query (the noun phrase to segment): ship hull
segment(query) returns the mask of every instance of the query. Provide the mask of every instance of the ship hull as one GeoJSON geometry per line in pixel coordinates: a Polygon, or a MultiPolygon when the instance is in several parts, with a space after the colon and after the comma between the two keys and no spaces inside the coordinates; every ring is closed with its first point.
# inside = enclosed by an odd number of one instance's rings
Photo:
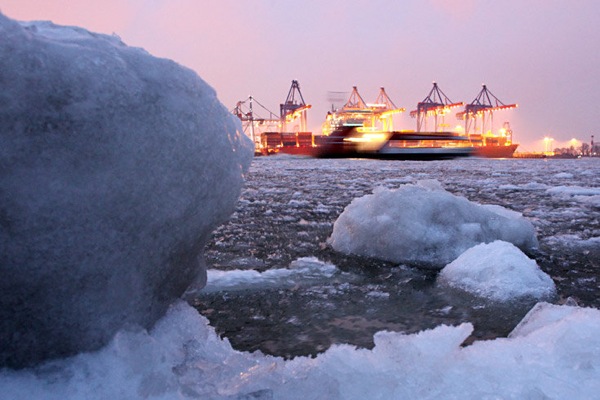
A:
{"type": "Polygon", "coordinates": [[[514,153],[519,145],[517,144],[509,144],[511,145],[495,146],[476,146],[474,149],[473,156],[479,157],[490,158],[512,158],[514,153]]]}

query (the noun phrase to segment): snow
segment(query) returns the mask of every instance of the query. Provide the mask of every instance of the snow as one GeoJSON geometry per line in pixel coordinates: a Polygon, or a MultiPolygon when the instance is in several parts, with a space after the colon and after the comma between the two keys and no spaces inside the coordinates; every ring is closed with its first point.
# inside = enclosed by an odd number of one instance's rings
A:
{"type": "Polygon", "coordinates": [[[460,346],[473,329],[468,322],[457,326],[442,326],[410,335],[392,332],[379,332],[374,336],[375,346],[371,351],[337,344],[315,358],[299,357],[288,361],[256,352],[246,353],[233,350],[227,341],[219,338],[206,320],[187,304],[179,303],[150,331],[121,331],[104,349],[45,364],[36,369],[17,371],[3,369],[0,373],[0,399],[32,398],[53,400],[122,398],[191,399],[391,399],[412,398],[427,399],[450,398],[472,399],[491,398],[513,399],[532,398],[559,399],[595,399],[600,389],[600,310],[538,303],[508,338],[476,342],[466,347],[460,346]]]}
{"type": "Polygon", "coordinates": [[[40,360],[100,348],[126,323],[150,327],[185,290],[192,281],[205,281],[202,250],[212,231],[232,214],[253,154],[252,142],[242,133],[240,123],[218,100],[214,90],[192,71],[169,60],[156,58],[141,49],[128,47],[116,37],[92,33],[82,28],[57,26],[49,22],[18,23],[0,15],[0,183],[0,365],[24,366],[40,360]]]}
{"type": "Polygon", "coordinates": [[[505,302],[521,297],[532,297],[539,300],[551,299],[555,292],[555,286],[550,276],[541,271],[535,260],[530,259],[511,243],[500,241],[495,241],[488,244],[477,245],[467,250],[455,260],[443,268],[438,277],[438,283],[461,289],[492,300],[505,302]]]}
{"type": "Polygon", "coordinates": [[[527,251],[537,247],[537,241],[533,225],[519,213],[496,205],[483,206],[469,201],[465,198],[454,195],[444,190],[439,182],[434,180],[427,180],[412,184],[405,184],[396,189],[376,188],[373,193],[353,200],[335,222],[329,243],[336,251],[381,259],[398,263],[419,264],[435,268],[440,268],[452,261],[467,249],[477,244],[501,240],[510,242],[527,251]]]}

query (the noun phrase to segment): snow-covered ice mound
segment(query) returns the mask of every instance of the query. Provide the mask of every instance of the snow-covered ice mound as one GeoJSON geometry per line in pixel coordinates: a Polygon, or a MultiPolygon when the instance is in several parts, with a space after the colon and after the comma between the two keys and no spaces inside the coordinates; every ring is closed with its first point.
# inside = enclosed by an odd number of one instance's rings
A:
{"type": "Polygon", "coordinates": [[[47,358],[95,349],[106,343],[126,323],[148,327],[162,316],[172,301],[181,295],[192,281],[206,279],[201,252],[212,231],[232,213],[252,154],[252,145],[242,132],[240,124],[217,99],[214,91],[192,71],[169,60],[155,58],[143,50],[126,46],[116,37],[92,33],[80,28],[58,26],[48,22],[17,23],[0,14],[0,295],[0,366],[24,366],[47,358]]]}
{"type": "Polygon", "coordinates": [[[395,190],[380,188],[374,189],[373,194],[354,199],[345,209],[334,224],[333,232],[329,240],[330,245],[337,251],[401,263],[413,264],[437,268],[442,268],[466,250],[480,243],[487,243],[497,240],[510,242],[526,252],[538,246],[533,225],[518,213],[499,206],[484,206],[452,194],[444,190],[436,180],[415,184],[404,185],[395,190]]]}
{"type": "Polygon", "coordinates": [[[468,322],[455,327],[444,326],[410,335],[392,332],[379,332],[374,336],[375,347],[371,350],[338,344],[315,358],[299,357],[289,361],[255,352],[247,353],[233,350],[227,341],[219,338],[206,319],[185,303],[179,303],[150,331],[119,332],[111,342],[101,350],[51,362],[35,370],[0,370],[0,399],[41,399],[52,400],[89,399],[247,399],[333,399],[492,399],[596,399],[600,390],[600,310],[540,303],[524,319],[508,338],[476,342],[466,347],[460,346],[474,329],[468,322]]]}
{"type": "Polygon", "coordinates": [[[530,259],[511,243],[496,241],[491,243],[477,245],[467,250],[455,260],[442,269],[437,279],[439,283],[470,292],[476,295],[496,301],[508,301],[516,298],[529,297],[540,300],[551,298],[555,293],[555,285],[551,277],[542,271],[534,260],[530,259]]]}

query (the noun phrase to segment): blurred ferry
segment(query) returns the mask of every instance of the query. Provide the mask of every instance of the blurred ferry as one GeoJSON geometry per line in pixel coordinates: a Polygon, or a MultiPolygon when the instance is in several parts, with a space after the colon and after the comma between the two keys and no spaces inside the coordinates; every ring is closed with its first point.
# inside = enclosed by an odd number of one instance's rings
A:
{"type": "Polygon", "coordinates": [[[469,156],[473,154],[474,149],[468,137],[455,134],[451,132],[424,132],[386,131],[375,131],[365,130],[358,127],[347,126],[334,131],[329,135],[321,137],[320,142],[316,149],[315,156],[323,158],[346,157],[396,159],[401,160],[428,160],[445,159],[469,156]]]}

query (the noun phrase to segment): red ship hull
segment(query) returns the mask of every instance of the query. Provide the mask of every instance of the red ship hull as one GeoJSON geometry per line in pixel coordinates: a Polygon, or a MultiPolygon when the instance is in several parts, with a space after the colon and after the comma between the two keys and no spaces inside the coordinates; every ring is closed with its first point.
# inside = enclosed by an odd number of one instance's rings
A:
{"type": "Polygon", "coordinates": [[[517,144],[509,144],[511,145],[485,146],[476,146],[474,151],[473,156],[479,157],[492,158],[512,158],[514,153],[519,145],[517,144]]]}

